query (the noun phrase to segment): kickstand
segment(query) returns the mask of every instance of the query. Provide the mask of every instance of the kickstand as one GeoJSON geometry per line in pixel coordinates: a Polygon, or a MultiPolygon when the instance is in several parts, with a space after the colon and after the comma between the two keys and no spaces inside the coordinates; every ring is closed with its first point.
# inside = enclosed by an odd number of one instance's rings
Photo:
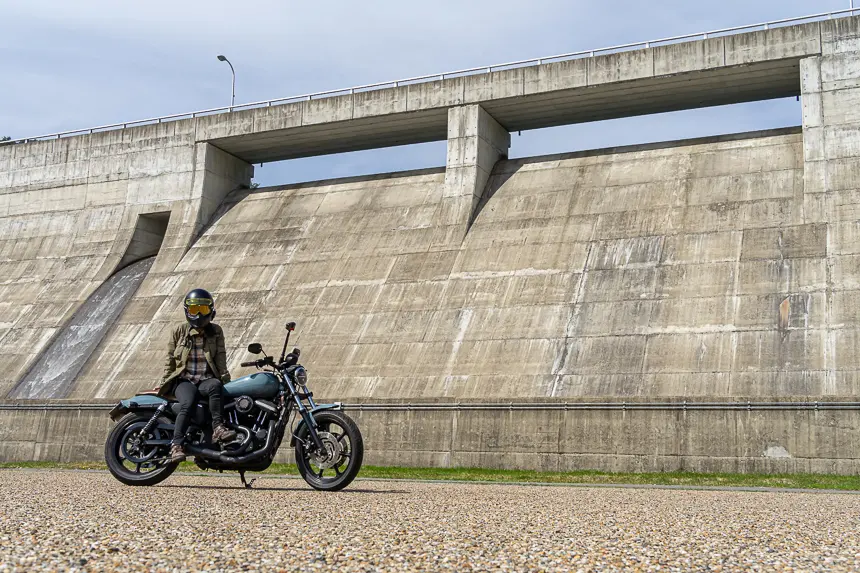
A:
{"type": "Polygon", "coordinates": [[[245,474],[245,472],[240,470],[239,472],[240,474],[241,481],[245,488],[247,489],[251,489],[253,484],[256,480],[256,478],[249,480],[251,481],[246,481],[245,474]]]}

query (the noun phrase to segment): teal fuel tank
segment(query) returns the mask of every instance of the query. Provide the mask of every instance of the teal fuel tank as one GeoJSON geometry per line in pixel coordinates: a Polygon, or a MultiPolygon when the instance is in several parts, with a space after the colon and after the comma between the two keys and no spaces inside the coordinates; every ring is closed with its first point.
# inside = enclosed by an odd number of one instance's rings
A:
{"type": "Polygon", "coordinates": [[[279,391],[279,383],[278,379],[275,375],[268,372],[258,372],[232,381],[224,385],[224,392],[226,396],[234,398],[244,395],[254,398],[271,400],[276,397],[279,391]]]}

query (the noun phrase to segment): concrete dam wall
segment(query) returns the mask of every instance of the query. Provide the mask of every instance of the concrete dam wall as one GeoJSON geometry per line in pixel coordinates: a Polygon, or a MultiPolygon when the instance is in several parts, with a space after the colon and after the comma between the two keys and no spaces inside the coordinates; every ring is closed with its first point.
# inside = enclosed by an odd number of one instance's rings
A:
{"type": "Polygon", "coordinates": [[[755,396],[840,394],[840,389],[827,387],[825,356],[826,225],[805,222],[798,200],[803,194],[801,134],[793,133],[731,140],[498,162],[486,197],[464,240],[440,218],[445,176],[441,170],[237,192],[228,196],[213,221],[172,272],[151,274],[67,396],[80,400],[122,397],[156,382],[166,334],[179,319],[183,293],[200,284],[217,294],[218,320],[228,335],[230,371],[238,375],[250,340],[275,350],[281,345],[285,319],[298,321],[297,339],[319,395],[346,400],[438,398],[467,399],[602,397],[755,396]],[[780,325],[780,305],[789,300],[788,323],[780,325]]]}
{"type": "MultiPolygon", "coordinates": [[[[97,406],[157,385],[168,329],[181,319],[181,295],[198,285],[214,292],[232,374],[239,376],[249,341],[278,349],[287,318],[300,323],[296,335],[317,396],[345,401],[365,433],[369,463],[565,469],[858,472],[857,393],[859,167],[860,19],[851,18],[735,37],[731,46],[747,46],[745,61],[721,63],[734,73],[753,73],[757,57],[778,62],[780,90],[792,90],[786,70],[794,70],[804,112],[799,128],[515,160],[506,160],[510,139],[505,113],[523,100],[437,103],[447,118],[448,159],[444,168],[250,190],[253,153],[296,154],[289,126],[213,116],[83,136],[0,147],[0,394],[0,459],[98,459],[109,420],[97,406]],[[21,380],[87,298],[115,271],[157,253],[153,267],[73,381],[52,396],[60,402],[23,401],[21,380]],[[233,120],[237,132],[222,129],[213,140],[213,125],[233,120]]],[[[621,66],[615,89],[626,94],[644,80],[625,75],[621,66]]],[[[348,130],[356,119],[332,118],[332,130],[348,130]]],[[[557,91],[577,103],[580,88],[562,85],[557,91]]],[[[295,133],[316,137],[308,124],[295,133]]]]}

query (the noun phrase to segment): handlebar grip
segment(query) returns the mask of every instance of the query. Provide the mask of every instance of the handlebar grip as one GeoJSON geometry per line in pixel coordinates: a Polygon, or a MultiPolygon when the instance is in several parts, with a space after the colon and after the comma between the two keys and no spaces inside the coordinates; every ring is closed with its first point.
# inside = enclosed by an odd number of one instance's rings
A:
{"type": "Polygon", "coordinates": [[[242,367],[256,366],[256,361],[253,361],[249,362],[243,362],[239,365],[242,367]]]}

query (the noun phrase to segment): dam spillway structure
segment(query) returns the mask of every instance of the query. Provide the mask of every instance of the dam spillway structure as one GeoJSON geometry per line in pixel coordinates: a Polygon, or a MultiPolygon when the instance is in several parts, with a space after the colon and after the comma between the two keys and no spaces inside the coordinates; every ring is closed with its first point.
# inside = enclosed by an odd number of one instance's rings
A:
{"type": "Polygon", "coordinates": [[[369,464],[568,469],[858,473],[858,389],[860,170],[860,16],[838,14],[758,29],[540,61],[304,98],[232,107],[232,111],[0,145],[0,459],[72,459],[99,454],[111,401],[154,386],[169,330],[179,317],[182,294],[203,284],[217,297],[219,323],[226,330],[230,371],[239,376],[249,341],[276,348],[285,319],[298,321],[297,340],[320,398],[342,400],[365,432],[369,464]],[[140,214],[171,214],[151,270],[79,373],[62,403],[19,400],[11,393],[62,324],[39,320],[45,304],[34,285],[50,279],[67,295],[52,316],[71,316],[127,255],[140,214]],[[799,96],[803,112],[794,128],[508,160],[511,131],[788,96],[799,96]],[[249,189],[254,163],[446,139],[447,165],[435,169],[249,189]],[[76,450],[64,441],[67,434],[86,435],[92,447],[76,450]]]}
{"type": "MultiPolygon", "coordinates": [[[[71,392],[78,375],[115,323],[151,269],[164,239],[171,213],[148,213],[139,215],[127,248],[119,262],[114,273],[80,304],[71,316],[56,332],[53,338],[39,354],[33,365],[8,395],[14,399],[63,398],[71,392]]],[[[54,294],[54,286],[49,282],[45,289],[47,293],[54,294]]]]}
{"type": "Polygon", "coordinates": [[[131,264],[108,278],[81,306],[62,329],[55,340],[41,353],[37,362],[9,394],[10,398],[36,399],[41,398],[62,398],[69,392],[76,377],[107,331],[117,318],[152,266],[153,260],[149,258],[131,264]]]}

